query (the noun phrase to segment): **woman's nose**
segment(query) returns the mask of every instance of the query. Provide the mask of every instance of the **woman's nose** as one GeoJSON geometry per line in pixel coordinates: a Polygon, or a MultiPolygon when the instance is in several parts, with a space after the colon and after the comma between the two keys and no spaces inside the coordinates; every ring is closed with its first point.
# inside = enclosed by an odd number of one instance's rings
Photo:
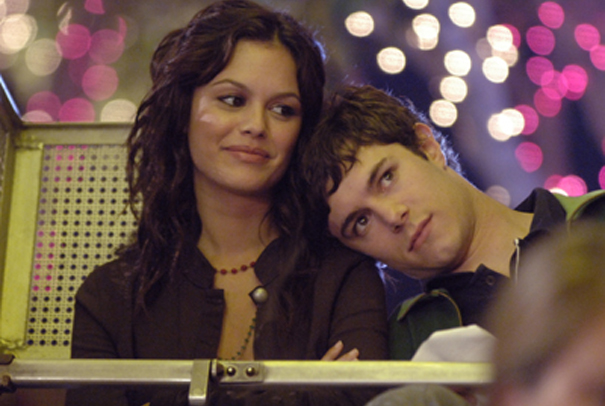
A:
{"type": "Polygon", "coordinates": [[[249,105],[245,112],[244,116],[242,121],[241,128],[242,133],[250,135],[254,137],[265,137],[267,129],[266,120],[265,109],[261,106],[249,105]]]}

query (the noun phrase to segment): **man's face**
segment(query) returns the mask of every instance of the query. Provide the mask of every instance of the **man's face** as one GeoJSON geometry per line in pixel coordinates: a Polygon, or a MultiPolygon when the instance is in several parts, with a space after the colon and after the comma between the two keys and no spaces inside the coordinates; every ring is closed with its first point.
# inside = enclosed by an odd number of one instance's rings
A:
{"type": "Polygon", "coordinates": [[[456,268],[467,254],[472,237],[474,224],[466,189],[460,187],[461,177],[447,167],[438,144],[431,135],[423,142],[421,149],[427,159],[415,154],[400,144],[381,145],[377,144],[363,147],[358,150],[357,161],[345,175],[336,192],[327,199],[330,209],[328,221],[330,233],[348,247],[366,254],[414,278],[425,279],[456,268]]]}

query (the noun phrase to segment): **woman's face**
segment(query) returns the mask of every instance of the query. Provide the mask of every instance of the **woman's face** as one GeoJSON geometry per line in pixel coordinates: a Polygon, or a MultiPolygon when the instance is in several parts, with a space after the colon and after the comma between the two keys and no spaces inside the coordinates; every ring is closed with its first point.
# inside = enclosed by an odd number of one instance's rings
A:
{"type": "Polygon", "coordinates": [[[211,82],[194,90],[188,134],[189,147],[194,166],[194,184],[197,192],[225,192],[243,195],[268,196],[271,189],[282,177],[289,163],[301,126],[303,113],[296,73],[296,64],[290,52],[282,45],[276,42],[265,42],[242,40],[236,46],[230,62],[211,82]]]}

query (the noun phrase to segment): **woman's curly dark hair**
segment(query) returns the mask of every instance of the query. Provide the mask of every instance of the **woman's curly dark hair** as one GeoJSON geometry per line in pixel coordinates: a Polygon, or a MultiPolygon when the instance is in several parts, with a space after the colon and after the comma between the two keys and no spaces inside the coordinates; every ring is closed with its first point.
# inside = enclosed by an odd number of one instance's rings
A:
{"type": "MultiPolygon", "coordinates": [[[[135,242],[124,250],[123,255],[135,254],[138,259],[134,270],[138,286],[137,305],[144,307],[146,294],[158,281],[173,274],[178,267],[184,251],[196,246],[202,226],[197,210],[193,187],[193,166],[188,145],[187,130],[190,118],[190,110],[195,89],[209,83],[229,62],[239,40],[250,40],[267,42],[278,41],[289,50],[297,65],[297,78],[303,109],[303,121],[294,156],[306,141],[320,114],[325,79],[323,50],[311,32],[286,13],[272,11],[248,0],[225,0],[214,3],[197,13],[186,27],[171,32],[159,44],[152,58],[151,67],[152,88],[142,101],[128,140],[127,178],[130,189],[129,205],[139,222],[135,242]]],[[[273,203],[267,217],[282,235],[296,235],[303,226],[302,211],[296,198],[297,184],[293,175],[297,165],[293,161],[282,179],[275,187],[273,203]]],[[[293,254],[293,264],[300,260],[304,249],[300,249],[293,254]]]]}

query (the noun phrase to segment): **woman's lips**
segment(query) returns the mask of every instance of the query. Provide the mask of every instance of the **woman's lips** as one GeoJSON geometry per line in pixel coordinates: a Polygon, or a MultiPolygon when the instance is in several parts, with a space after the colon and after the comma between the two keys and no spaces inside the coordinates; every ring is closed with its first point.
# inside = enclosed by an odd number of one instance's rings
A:
{"type": "Polygon", "coordinates": [[[257,163],[265,162],[266,160],[270,159],[270,154],[266,151],[260,148],[256,148],[245,146],[232,146],[224,148],[225,150],[244,162],[257,163]]]}

